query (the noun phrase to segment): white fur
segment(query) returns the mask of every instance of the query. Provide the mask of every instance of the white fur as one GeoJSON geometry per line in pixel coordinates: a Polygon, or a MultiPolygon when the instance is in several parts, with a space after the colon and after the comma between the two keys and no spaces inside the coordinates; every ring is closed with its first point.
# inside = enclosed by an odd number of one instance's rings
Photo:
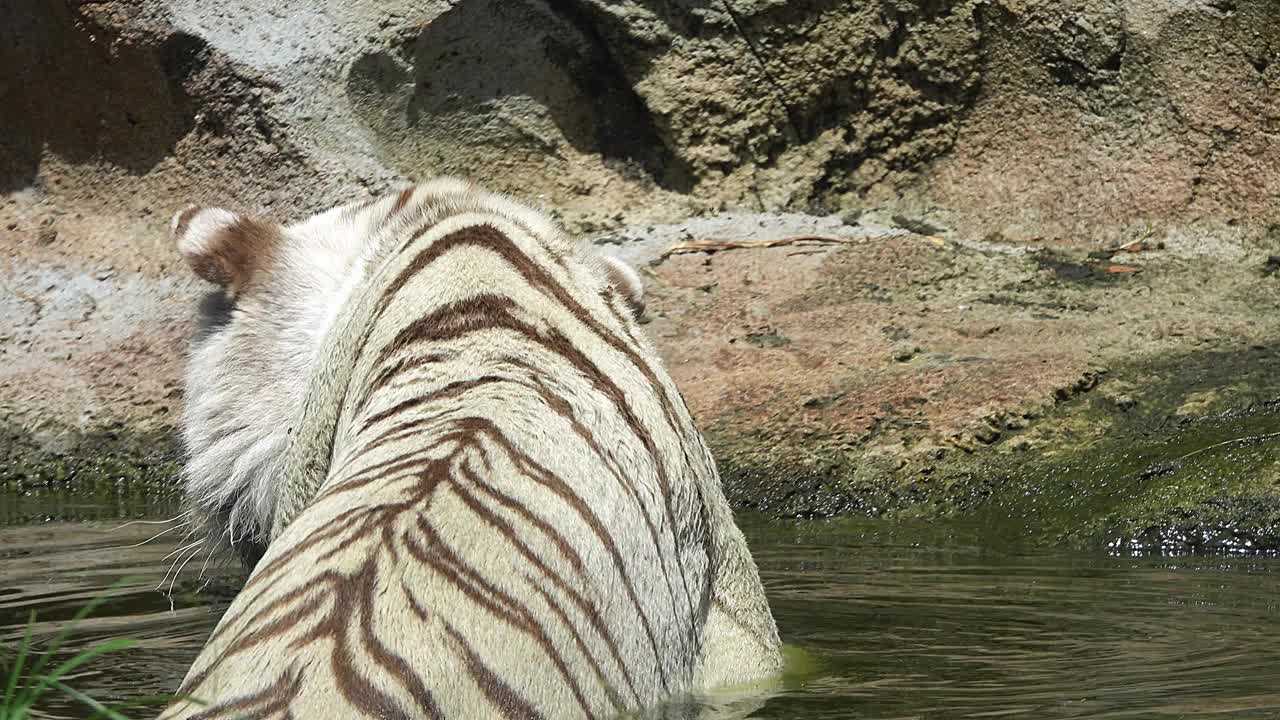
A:
{"type": "MultiPolygon", "coordinates": [[[[260,550],[267,544],[280,489],[277,482],[279,460],[314,373],[319,345],[388,238],[399,238],[406,228],[420,221],[424,212],[451,206],[451,201],[478,190],[471,182],[444,176],[415,186],[401,213],[390,213],[398,198],[394,193],[365,208],[357,204],[337,207],[282,229],[283,241],[274,265],[259,270],[269,276],[235,299],[232,322],[193,345],[186,373],[183,434],[188,456],[185,477],[187,499],[201,512],[208,533],[235,549],[260,550]]],[[[184,256],[206,250],[210,241],[237,221],[240,216],[221,208],[198,210],[176,242],[184,256]]],[[[545,215],[505,197],[486,194],[486,209],[529,227],[537,235],[558,239],[571,249],[555,224],[545,215]]],[[[181,211],[170,224],[176,232],[181,211]]]]}
{"type": "Polygon", "coordinates": [[[639,708],[688,691],[770,678],[781,666],[777,634],[754,564],[722,491],[713,460],[655,351],[622,304],[643,298],[635,271],[565,237],[548,217],[507,199],[446,178],[366,205],[335,209],[283,230],[236,301],[231,321],[195,344],[187,377],[188,493],[211,531],[236,545],[265,548],[265,554],[179,691],[205,703],[179,702],[162,717],[239,717],[257,696],[284,699],[296,717],[381,717],[384,711],[358,702],[371,696],[342,690],[334,677],[349,652],[348,676],[389,698],[379,708],[412,707],[423,695],[403,676],[413,674],[449,717],[487,717],[521,699],[549,718],[639,708]],[[460,243],[422,266],[415,264],[435,243],[484,226],[490,240],[460,243]],[[404,343],[437,311],[446,333],[404,343]],[[502,320],[451,335],[469,312],[502,320]],[[509,692],[482,680],[468,656],[477,658],[509,692]],[[438,392],[455,383],[476,383],[464,393],[438,392]],[[428,459],[444,465],[382,469],[428,459]],[[388,672],[386,657],[396,657],[405,674],[388,672]],[[280,694],[296,678],[297,695],[280,694]],[[456,303],[477,302],[459,316],[456,303]]]}
{"type": "Polygon", "coordinates": [[[192,204],[188,204],[172,215],[170,223],[170,232],[176,236],[181,217],[189,211],[196,209],[196,206],[192,204]]]}
{"type": "Polygon", "coordinates": [[[637,317],[643,314],[645,305],[643,284],[639,275],[634,268],[619,259],[608,256],[601,256],[609,276],[615,287],[627,300],[637,317]]]}
{"type": "MultiPolygon", "coordinates": [[[[197,211],[189,220],[183,235],[178,238],[178,248],[183,257],[190,257],[208,251],[209,242],[220,232],[235,224],[241,218],[237,214],[221,208],[205,208],[197,211]]],[[[170,229],[176,233],[181,216],[186,210],[174,215],[170,229]]]]}
{"type": "MultiPolygon", "coordinates": [[[[186,405],[183,418],[184,437],[189,455],[186,473],[187,496],[207,514],[231,506],[224,525],[212,521],[211,527],[226,533],[224,540],[232,545],[243,542],[265,545],[275,502],[274,470],[316,362],[316,350],[340,308],[363,277],[369,255],[376,249],[364,242],[369,213],[353,214],[340,207],[284,229],[284,241],[276,266],[264,269],[271,275],[268,291],[246,293],[236,299],[231,323],[194,344],[186,373],[186,405]]],[[[233,213],[216,209],[198,211],[179,240],[179,248],[200,248],[210,234],[222,231],[237,219],[233,213]]]]}

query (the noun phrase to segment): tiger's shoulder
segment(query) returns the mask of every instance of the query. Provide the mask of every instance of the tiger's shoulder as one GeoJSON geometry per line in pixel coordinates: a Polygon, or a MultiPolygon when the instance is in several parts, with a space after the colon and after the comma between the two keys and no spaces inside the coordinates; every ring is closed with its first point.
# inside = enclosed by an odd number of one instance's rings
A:
{"type": "Polygon", "coordinates": [[[754,564],[721,489],[714,462],[671,377],[638,324],[644,289],[636,272],[569,238],[543,213],[461,181],[446,178],[337,208],[289,226],[218,210],[187,210],[174,219],[178,246],[197,275],[216,284],[227,313],[194,342],[187,387],[188,497],[209,533],[246,550],[257,566],[185,679],[182,693],[210,702],[203,710],[175,707],[169,716],[231,717],[276,709],[347,716],[610,716],[687,691],[768,677],[779,668],[778,637],[754,564]]]}
{"type": "MultiPolygon", "coordinates": [[[[564,266],[578,271],[574,279],[562,277],[556,282],[597,294],[612,322],[631,322],[643,309],[643,288],[634,270],[568,237],[548,214],[461,179],[445,177],[405,187],[392,193],[339,206],[288,225],[219,208],[188,207],[174,215],[171,227],[179,252],[196,275],[216,286],[202,304],[185,374],[182,428],[186,451],[185,494],[209,546],[230,547],[252,564],[270,539],[281,492],[280,477],[290,477],[288,451],[310,452],[298,439],[310,423],[307,408],[341,391],[361,331],[354,326],[372,319],[374,296],[397,297],[414,273],[413,262],[425,266],[433,258],[414,251],[435,244],[437,252],[482,244],[505,248],[522,269],[564,266]]],[[[453,267],[447,285],[456,289],[464,283],[490,283],[502,269],[490,262],[453,267]]],[[[393,310],[417,313],[421,302],[393,310]]],[[[316,414],[326,417],[337,409],[329,408],[316,414]]],[[[440,297],[434,290],[419,297],[440,297]]]]}

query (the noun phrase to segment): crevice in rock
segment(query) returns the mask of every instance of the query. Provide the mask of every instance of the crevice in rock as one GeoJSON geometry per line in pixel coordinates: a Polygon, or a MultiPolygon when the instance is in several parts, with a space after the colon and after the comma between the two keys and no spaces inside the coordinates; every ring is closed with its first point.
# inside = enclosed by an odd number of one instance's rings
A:
{"type": "Polygon", "coordinates": [[[569,0],[524,0],[508,2],[491,1],[457,4],[401,38],[393,47],[370,51],[353,62],[347,76],[347,90],[359,115],[373,131],[389,160],[405,175],[446,172],[472,174],[471,165],[497,162],[510,168],[568,161],[574,153],[561,152],[562,143],[580,154],[598,155],[607,167],[621,168],[622,174],[680,192],[691,191],[695,174],[665,143],[653,116],[634,89],[586,9],[569,0]]]}
{"type": "Polygon", "coordinates": [[[744,29],[739,17],[728,0],[719,0],[735,30],[743,41],[766,81],[774,90],[776,99],[782,107],[787,118],[793,141],[800,141],[804,136],[801,132],[796,113],[788,99],[786,88],[774,77],[762,52],[744,29]]]}
{"type": "Polygon", "coordinates": [[[615,56],[587,11],[572,0],[545,0],[547,7],[579,32],[592,52],[590,58],[579,58],[577,64],[565,57],[567,67],[572,68],[571,76],[595,105],[598,131],[596,140],[603,157],[639,162],[660,187],[680,192],[690,192],[696,181],[693,170],[670,150],[669,143],[664,141],[650,111],[633,87],[624,69],[615,56]]]}

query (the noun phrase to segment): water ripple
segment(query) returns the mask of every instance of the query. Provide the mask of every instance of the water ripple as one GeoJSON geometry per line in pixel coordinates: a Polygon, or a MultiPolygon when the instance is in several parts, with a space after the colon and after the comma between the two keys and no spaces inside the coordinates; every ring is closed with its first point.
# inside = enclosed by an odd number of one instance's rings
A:
{"type": "MultiPolygon", "coordinates": [[[[971,718],[1104,719],[1280,718],[1280,561],[1248,558],[1191,557],[1141,559],[982,547],[945,534],[920,544],[921,533],[853,522],[774,524],[747,522],[745,527],[785,640],[811,654],[818,670],[788,681],[776,695],[737,715],[755,718],[863,718],[867,720],[971,718]]],[[[130,549],[159,530],[154,526],[53,523],[0,530],[0,646],[21,638],[30,610],[40,611],[34,629],[37,640],[48,639],[77,610],[122,577],[132,577],[71,637],[69,654],[112,636],[134,637],[139,647],[91,666],[72,680],[72,685],[106,701],[174,690],[228,602],[228,592],[198,592],[191,564],[171,599],[156,589],[181,541],[171,535],[130,549]]],[[[41,718],[77,718],[82,709],[56,697],[39,709],[41,718]]],[[[210,574],[222,588],[234,588],[235,577],[218,567],[210,574]]]]}
{"type": "Polygon", "coordinates": [[[749,525],[747,530],[785,640],[813,652],[821,668],[816,677],[797,682],[753,714],[752,718],[1274,718],[1280,715],[1280,663],[1280,562],[1259,559],[1196,557],[1142,559],[1027,551],[1005,553],[961,544],[922,547],[879,536],[861,523],[749,525]]]}

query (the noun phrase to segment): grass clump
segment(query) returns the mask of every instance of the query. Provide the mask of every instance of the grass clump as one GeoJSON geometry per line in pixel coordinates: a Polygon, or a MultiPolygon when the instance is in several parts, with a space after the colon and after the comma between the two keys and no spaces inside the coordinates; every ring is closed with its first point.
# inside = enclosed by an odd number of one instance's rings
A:
{"type": "MultiPolygon", "coordinates": [[[[27,720],[33,716],[33,710],[40,701],[51,693],[58,693],[79,703],[92,713],[88,719],[129,720],[123,711],[131,707],[164,704],[172,698],[148,697],[123,703],[105,704],[68,685],[65,680],[88,663],[101,656],[129,649],[136,645],[136,641],[123,638],[114,638],[97,644],[55,665],[54,658],[76,626],[104,602],[111,591],[85,605],[51,638],[43,651],[37,651],[32,636],[37,614],[32,611],[22,639],[12,654],[0,655],[0,720],[27,720]]],[[[112,589],[122,585],[118,582],[112,589]]]]}

